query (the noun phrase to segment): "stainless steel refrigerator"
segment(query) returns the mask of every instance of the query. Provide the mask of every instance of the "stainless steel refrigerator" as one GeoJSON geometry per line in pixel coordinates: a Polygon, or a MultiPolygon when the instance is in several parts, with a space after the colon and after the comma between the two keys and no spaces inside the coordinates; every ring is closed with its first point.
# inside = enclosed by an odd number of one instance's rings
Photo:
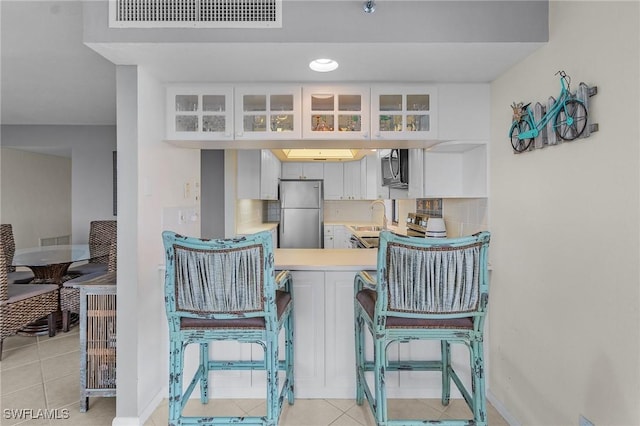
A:
{"type": "Polygon", "coordinates": [[[281,180],[279,197],[281,209],[279,232],[279,248],[323,248],[323,180],[281,180]]]}

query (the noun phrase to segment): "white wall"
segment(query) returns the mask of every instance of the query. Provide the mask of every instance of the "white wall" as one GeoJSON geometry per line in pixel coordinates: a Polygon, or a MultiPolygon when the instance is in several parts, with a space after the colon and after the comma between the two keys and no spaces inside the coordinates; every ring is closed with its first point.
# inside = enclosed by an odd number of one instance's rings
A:
{"type": "Polygon", "coordinates": [[[639,425],[640,417],[639,266],[639,192],[640,186],[639,133],[639,2],[569,2],[550,2],[550,41],[547,45],[492,82],[490,227],[492,234],[490,257],[493,266],[489,312],[491,364],[489,382],[490,391],[522,425],[577,425],[580,413],[598,425],[639,425]],[[572,78],[573,89],[581,82],[598,86],[598,95],[592,98],[591,118],[600,125],[600,131],[588,138],[514,156],[507,135],[511,119],[511,102],[543,101],[559,92],[559,82],[554,73],[563,68],[572,78]]]}
{"type": "Polygon", "coordinates": [[[45,153],[49,150],[71,157],[71,179],[70,183],[71,199],[71,230],[73,243],[84,243],[88,242],[89,223],[93,220],[114,219],[112,206],[113,198],[112,154],[116,147],[116,126],[81,126],[59,125],[2,125],[2,146],[16,148],[35,148],[45,153]]]}
{"type": "Polygon", "coordinates": [[[72,167],[70,158],[9,148],[1,148],[1,167],[0,192],[2,197],[0,216],[2,223],[12,224],[16,248],[38,247],[40,238],[47,238],[67,235],[71,235],[71,212],[72,200],[71,185],[72,167]]]}
{"type": "Polygon", "coordinates": [[[186,198],[183,184],[188,183],[194,188],[200,177],[200,151],[178,148],[163,142],[165,88],[144,69],[131,66],[119,66],[117,70],[118,101],[118,141],[119,163],[118,176],[129,183],[119,189],[119,210],[118,321],[118,392],[115,424],[143,424],[162,398],[166,398],[168,375],[168,327],[165,315],[163,282],[159,267],[164,264],[164,251],[161,236],[163,230],[172,230],[187,235],[200,236],[200,220],[179,225],[176,215],[166,214],[177,209],[191,208],[199,212],[194,191],[186,198]]]}

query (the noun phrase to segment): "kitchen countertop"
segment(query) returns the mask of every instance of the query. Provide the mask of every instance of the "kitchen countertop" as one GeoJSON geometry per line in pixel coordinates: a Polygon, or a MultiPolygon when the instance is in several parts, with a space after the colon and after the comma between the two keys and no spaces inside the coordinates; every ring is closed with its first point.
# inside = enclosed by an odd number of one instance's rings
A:
{"type": "Polygon", "coordinates": [[[378,250],[366,249],[276,249],[274,254],[275,260],[275,267],[279,270],[287,270],[300,271],[304,270],[327,271],[347,271],[376,270],[378,250]]]}
{"type": "Polygon", "coordinates": [[[240,227],[237,230],[237,235],[248,235],[263,231],[270,231],[278,226],[278,222],[265,222],[267,223],[254,224],[246,226],[240,227]]]}

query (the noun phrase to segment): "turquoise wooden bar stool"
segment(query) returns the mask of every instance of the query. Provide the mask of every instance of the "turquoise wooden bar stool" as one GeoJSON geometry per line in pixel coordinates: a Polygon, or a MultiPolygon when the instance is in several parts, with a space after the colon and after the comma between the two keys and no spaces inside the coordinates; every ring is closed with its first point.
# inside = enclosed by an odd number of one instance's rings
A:
{"type": "Polygon", "coordinates": [[[378,426],[398,425],[413,426],[431,424],[450,426],[470,425],[487,426],[483,346],[483,328],[488,299],[487,256],[490,234],[482,232],[473,236],[453,239],[405,237],[384,230],[381,234],[377,262],[377,281],[365,272],[358,273],[354,279],[355,304],[356,401],[360,406],[366,397],[378,426]],[[450,397],[450,382],[454,382],[473,414],[473,419],[446,420],[412,419],[388,419],[387,394],[385,384],[385,371],[406,371],[440,371],[442,376],[442,405],[448,405],[450,397]],[[436,360],[389,361],[386,350],[390,343],[411,340],[440,340],[441,359],[436,360]],[[467,390],[451,364],[451,343],[462,343],[470,349],[471,391],[467,390]],[[370,331],[373,341],[374,360],[365,360],[365,329],[370,331]],[[373,372],[374,390],[370,388],[366,378],[366,372],[373,372]]]}
{"type": "Polygon", "coordinates": [[[284,399],[290,404],[294,404],[293,337],[293,303],[291,274],[282,272],[275,278],[272,240],[269,231],[235,239],[202,240],[165,231],[163,237],[166,255],[165,299],[169,328],[170,351],[169,356],[169,425],[230,425],[244,424],[277,426],[284,399]],[[266,370],[267,378],[266,416],[244,417],[196,417],[183,415],[183,409],[195,387],[199,382],[201,404],[208,403],[209,373],[216,370],[266,370]],[[218,341],[234,341],[259,344],[264,350],[264,360],[211,360],[209,354],[209,345],[218,341]],[[199,344],[199,367],[183,393],[183,372],[185,347],[193,343],[199,344]],[[279,334],[284,327],[285,333],[284,361],[279,359],[279,334]],[[279,386],[278,370],[285,370],[284,385],[279,386]]]}

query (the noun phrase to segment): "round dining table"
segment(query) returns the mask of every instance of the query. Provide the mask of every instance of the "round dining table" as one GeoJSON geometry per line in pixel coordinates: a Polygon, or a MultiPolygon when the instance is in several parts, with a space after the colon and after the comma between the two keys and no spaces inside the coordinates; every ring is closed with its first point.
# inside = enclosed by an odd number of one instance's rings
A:
{"type": "MultiPolygon", "coordinates": [[[[73,262],[85,261],[103,254],[91,253],[88,243],[78,245],[60,245],[29,248],[16,250],[13,260],[12,265],[18,267],[27,267],[33,272],[35,279],[30,283],[37,284],[57,284],[60,288],[67,279],[72,278],[67,276],[68,269],[73,262]]],[[[21,334],[36,335],[48,333],[46,321],[40,320],[33,323],[21,330],[21,334]]],[[[58,310],[56,313],[56,328],[62,328],[62,313],[60,309],[60,296],[58,293],[58,310]]],[[[72,323],[76,323],[78,318],[72,318],[72,323]]]]}
{"type": "Polygon", "coordinates": [[[46,246],[16,250],[13,260],[12,266],[21,266],[29,268],[33,273],[35,278],[31,283],[53,283],[61,286],[67,273],[68,269],[72,263],[82,261],[89,260],[92,256],[88,244],[81,244],[77,245],[62,245],[46,246]]]}

